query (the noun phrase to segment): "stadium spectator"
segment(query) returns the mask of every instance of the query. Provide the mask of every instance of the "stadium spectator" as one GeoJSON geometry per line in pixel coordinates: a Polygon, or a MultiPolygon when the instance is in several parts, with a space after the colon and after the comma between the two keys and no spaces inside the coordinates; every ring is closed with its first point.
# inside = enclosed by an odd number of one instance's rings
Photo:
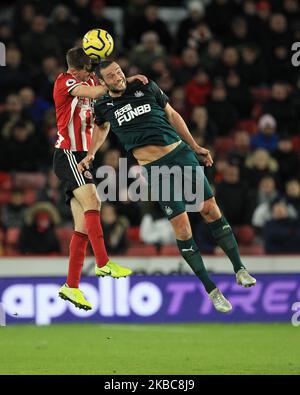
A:
{"type": "Polygon", "coordinates": [[[185,48],[182,53],[181,56],[180,60],[181,60],[179,67],[175,70],[174,70],[177,83],[180,85],[183,85],[193,78],[198,68],[200,61],[199,56],[196,50],[191,48],[185,48]]]}
{"type": "Polygon", "coordinates": [[[271,98],[264,104],[263,109],[263,113],[271,114],[276,119],[277,123],[277,127],[279,134],[296,134],[295,125],[295,115],[291,100],[289,96],[288,89],[285,83],[279,82],[275,82],[272,86],[271,98]]]}
{"type": "Polygon", "coordinates": [[[276,178],[278,174],[278,164],[275,159],[272,158],[269,153],[265,150],[260,148],[255,150],[252,154],[250,154],[246,160],[245,165],[245,173],[246,179],[248,184],[251,189],[256,189],[260,181],[263,177],[267,175],[271,175],[276,178]]]}
{"type": "Polygon", "coordinates": [[[116,208],[111,204],[106,203],[102,205],[101,212],[101,218],[103,230],[104,239],[107,250],[109,254],[118,254],[125,253],[128,247],[127,233],[127,229],[129,225],[128,219],[124,216],[118,216],[116,208]]]}
{"type": "Polygon", "coordinates": [[[299,220],[291,218],[289,215],[288,208],[283,202],[278,202],[273,205],[272,210],[272,216],[271,220],[266,223],[263,234],[264,238],[265,250],[268,253],[300,253],[300,231],[299,220]]]}
{"type": "Polygon", "coordinates": [[[277,123],[275,119],[272,115],[268,114],[264,114],[258,121],[258,132],[252,137],[251,141],[251,145],[254,150],[260,148],[264,149],[271,153],[277,149],[278,141],[278,136],[276,132],[277,123]]]}
{"type": "Polygon", "coordinates": [[[46,111],[50,109],[51,105],[42,98],[36,96],[34,91],[31,87],[27,87],[22,88],[19,92],[19,96],[21,100],[23,107],[24,113],[35,122],[36,125],[40,128],[42,125],[46,111]]]}
{"type": "Polygon", "coordinates": [[[130,57],[131,62],[141,69],[141,70],[145,72],[149,72],[150,66],[155,59],[160,58],[164,56],[165,52],[159,41],[159,37],[157,33],[153,31],[148,31],[142,34],[140,44],[136,46],[132,53],[130,57]]]}
{"type": "Polygon", "coordinates": [[[240,56],[238,50],[234,47],[225,47],[223,51],[221,59],[221,65],[218,71],[218,76],[222,77],[224,80],[228,75],[229,73],[233,71],[239,74],[240,72],[240,56]]]}
{"type": "Polygon", "coordinates": [[[246,119],[251,117],[251,113],[253,106],[253,99],[249,89],[246,85],[242,84],[240,76],[232,69],[228,74],[226,80],[226,86],[228,95],[228,99],[231,104],[236,108],[238,115],[239,119],[246,119]]]}
{"type": "Polygon", "coordinates": [[[236,3],[228,0],[217,0],[210,2],[206,9],[206,20],[211,27],[214,34],[220,37],[224,40],[227,39],[230,33],[230,27],[232,20],[237,13],[238,9],[236,3]]]}
{"type": "Polygon", "coordinates": [[[186,46],[197,50],[200,55],[206,47],[210,40],[212,39],[213,35],[209,27],[206,23],[200,21],[190,33],[186,46]]]}
{"type": "Polygon", "coordinates": [[[62,52],[57,36],[54,34],[49,32],[48,27],[48,22],[47,18],[42,15],[36,15],[33,19],[30,31],[22,35],[20,39],[20,43],[26,62],[34,70],[38,70],[39,66],[44,58],[47,56],[55,56],[59,58],[62,56],[62,52]]]}
{"type": "Polygon", "coordinates": [[[299,220],[300,218],[300,183],[298,179],[290,179],[285,185],[286,199],[287,203],[292,205],[297,212],[299,220]]]}
{"type": "Polygon", "coordinates": [[[11,128],[9,137],[5,140],[0,148],[1,156],[0,164],[1,170],[10,171],[36,171],[47,168],[50,163],[48,148],[46,141],[42,137],[38,136],[33,125],[29,122],[25,122],[19,121],[11,128]]]}
{"type": "Polygon", "coordinates": [[[212,119],[209,119],[207,109],[201,106],[196,106],[193,110],[191,116],[191,120],[189,126],[194,138],[201,138],[202,144],[199,145],[204,145],[204,142],[209,143],[213,143],[216,133],[216,127],[212,119]]]}
{"type": "Polygon", "coordinates": [[[29,75],[28,71],[26,67],[22,62],[22,55],[19,49],[15,48],[8,48],[6,54],[6,67],[1,67],[0,90],[0,102],[3,102],[8,94],[11,92],[16,92],[27,84],[31,84],[31,79],[29,75]]]}
{"type": "Polygon", "coordinates": [[[21,37],[29,31],[32,25],[36,12],[35,6],[31,2],[27,2],[29,3],[21,4],[16,6],[13,19],[13,23],[14,31],[17,37],[21,37]]]}
{"type": "Polygon", "coordinates": [[[27,206],[24,201],[24,194],[22,190],[16,189],[12,190],[10,198],[8,202],[2,206],[1,213],[1,223],[4,229],[6,230],[11,227],[16,227],[20,228],[22,226],[24,217],[24,212],[27,206]]]}
{"type": "Polygon", "coordinates": [[[274,178],[271,176],[265,176],[260,180],[256,194],[255,205],[256,207],[264,203],[268,203],[269,204],[273,202],[278,196],[279,198],[279,193],[277,189],[276,188],[276,184],[274,178]]]}
{"type": "Polygon", "coordinates": [[[185,91],[184,87],[180,86],[175,86],[172,91],[170,95],[170,102],[173,108],[182,115],[183,118],[188,119],[190,114],[190,112],[186,105],[186,100],[185,91]]]}
{"type": "Polygon", "coordinates": [[[92,14],[90,6],[90,0],[76,0],[72,2],[72,13],[75,17],[75,18],[77,25],[78,33],[78,37],[83,35],[92,28],[90,22],[92,18],[92,14]]]}
{"type": "Polygon", "coordinates": [[[241,50],[241,62],[240,71],[241,71],[240,75],[242,80],[246,85],[250,87],[255,86],[261,86],[267,82],[267,75],[265,65],[262,58],[259,50],[257,46],[253,45],[248,45],[244,46],[241,50]]]}
{"type": "Polygon", "coordinates": [[[203,3],[198,1],[193,0],[187,4],[188,14],[179,24],[178,29],[176,36],[176,47],[178,54],[186,47],[189,37],[191,33],[196,27],[201,21],[202,23],[205,13],[205,9],[203,3]]]}
{"type": "Polygon", "coordinates": [[[290,52],[287,47],[282,44],[280,45],[274,46],[270,57],[268,71],[270,81],[273,82],[281,80],[287,83],[291,83],[293,81],[295,73],[294,67],[292,66],[290,58],[290,52]]]}
{"type": "Polygon", "coordinates": [[[233,148],[229,151],[228,156],[228,161],[232,164],[239,167],[242,179],[245,173],[245,163],[246,159],[250,153],[251,149],[250,142],[250,137],[248,133],[244,130],[238,130],[234,133],[233,148]]]}
{"type": "Polygon", "coordinates": [[[60,39],[60,47],[65,54],[68,49],[72,47],[78,35],[77,27],[74,21],[74,19],[69,8],[63,4],[58,4],[53,10],[51,17],[51,21],[50,28],[60,39]]]}
{"type": "MultiPolygon", "coordinates": [[[[31,122],[31,121],[25,113],[23,107],[20,96],[15,94],[11,94],[6,97],[4,111],[0,115],[0,128],[1,126],[0,135],[0,139],[9,137],[10,131],[13,126],[18,122],[31,122]]],[[[33,123],[32,126],[33,128],[33,123]]]]}
{"type": "Polygon", "coordinates": [[[297,212],[291,204],[286,204],[285,200],[280,198],[275,198],[274,200],[268,203],[268,202],[263,203],[257,206],[253,214],[252,219],[252,223],[258,236],[262,234],[265,226],[268,222],[272,220],[273,212],[273,207],[277,205],[284,208],[286,212],[286,217],[292,220],[297,220],[298,216],[297,217],[297,212]]]}
{"type": "Polygon", "coordinates": [[[240,16],[234,18],[230,26],[231,28],[231,33],[227,42],[226,45],[240,46],[245,45],[251,42],[252,38],[250,34],[248,25],[247,20],[243,18],[240,16]]]}
{"type": "Polygon", "coordinates": [[[49,56],[43,59],[42,63],[42,67],[40,71],[34,76],[34,84],[35,92],[39,95],[45,100],[53,105],[53,91],[54,83],[59,73],[63,71],[60,67],[57,58],[49,56]]]}
{"type": "Polygon", "coordinates": [[[185,87],[187,104],[192,107],[197,106],[201,106],[205,105],[207,101],[212,88],[211,82],[210,81],[209,76],[205,70],[200,68],[195,72],[195,77],[188,82],[185,87]]]}
{"type": "Polygon", "coordinates": [[[176,240],[174,234],[172,226],[168,220],[164,215],[157,202],[145,202],[142,207],[143,215],[140,227],[140,237],[143,242],[147,244],[155,245],[158,251],[159,251],[162,245],[171,244],[176,244],[176,240]]]}
{"type": "Polygon", "coordinates": [[[55,206],[59,213],[61,220],[62,224],[71,223],[72,221],[72,216],[70,210],[65,203],[64,192],[59,181],[54,172],[52,168],[48,173],[47,179],[47,183],[37,194],[37,201],[44,202],[48,202],[55,206]]]}
{"type": "Polygon", "coordinates": [[[160,43],[166,48],[170,48],[172,44],[172,40],[168,28],[167,24],[159,18],[158,9],[156,5],[150,3],[145,6],[143,15],[138,17],[132,21],[131,26],[128,26],[128,28],[126,36],[128,41],[128,45],[133,45],[140,41],[141,37],[145,32],[152,31],[158,35],[160,43]]]}
{"type": "Polygon", "coordinates": [[[214,77],[218,74],[218,70],[220,70],[221,64],[221,59],[223,48],[223,47],[222,43],[215,38],[212,38],[209,42],[207,46],[203,51],[202,55],[201,56],[201,64],[208,72],[210,76],[214,77]]]}
{"type": "Polygon", "coordinates": [[[211,94],[211,97],[208,102],[206,106],[210,118],[215,120],[215,122],[217,129],[217,136],[227,136],[230,132],[234,126],[237,120],[237,111],[228,99],[227,94],[226,88],[222,84],[218,84],[213,87],[211,94]]]}
{"type": "Polygon", "coordinates": [[[58,226],[60,219],[58,212],[55,207],[51,203],[40,202],[29,208],[25,214],[25,222],[21,230],[19,238],[19,251],[24,254],[58,254],[60,251],[60,245],[55,232],[55,225],[58,226]]]}
{"type": "Polygon", "coordinates": [[[240,178],[239,167],[228,164],[225,168],[224,177],[222,181],[216,185],[216,199],[225,216],[232,225],[241,225],[246,224],[250,222],[249,201],[249,197],[248,192],[246,187],[240,178]]]}
{"type": "Polygon", "coordinates": [[[286,135],[282,135],[279,140],[277,150],[273,153],[273,157],[277,160],[279,166],[278,169],[278,174],[279,180],[281,185],[283,185],[285,181],[290,179],[300,177],[300,163],[299,156],[293,149],[293,144],[291,138],[286,135]]]}
{"type": "MultiPolygon", "coordinates": [[[[91,2],[92,7],[91,9],[92,13],[92,17],[89,19],[88,23],[89,21],[88,29],[85,30],[85,32],[94,28],[99,28],[103,29],[107,31],[114,37],[115,33],[115,30],[114,23],[109,19],[104,16],[104,9],[105,4],[103,0],[95,0],[91,2]]],[[[79,17],[80,19],[80,14],[79,17]]]]}

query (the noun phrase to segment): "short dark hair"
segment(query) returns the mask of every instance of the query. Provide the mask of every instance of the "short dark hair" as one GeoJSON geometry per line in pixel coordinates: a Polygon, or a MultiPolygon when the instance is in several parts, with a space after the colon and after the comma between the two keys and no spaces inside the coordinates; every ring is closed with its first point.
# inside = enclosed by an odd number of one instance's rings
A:
{"type": "Polygon", "coordinates": [[[103,61],[99,62],[95,70],[95,72],[97,76],[99,79],[103,79],[103,77],[101,71],[111,65],[111,64],[115,62],[112,60],[101,60],[103,61]]]}
{"type": "Polygon", "coordinates": [[[75,47],[68,50],[66,57],[68,67],[73,67],[78,70],[81,70],[91,65],[91,59],[87,56],[82,48],[78,47],[75,47]]]}

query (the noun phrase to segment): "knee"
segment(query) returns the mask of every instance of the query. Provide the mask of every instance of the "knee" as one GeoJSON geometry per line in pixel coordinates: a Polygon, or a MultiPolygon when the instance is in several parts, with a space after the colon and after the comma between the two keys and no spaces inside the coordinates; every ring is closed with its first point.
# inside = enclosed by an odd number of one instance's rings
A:
{"type": "Polygon", "coordinates": [[[83,207],[84,211],[91,210],[95,210],[100,211],[101,205],[100,200],[97,194],[96,193],[92,193],[87,197],[86,198],[83,203],[83,207]]]}
{"type": "Polygon", "coordinates": [[[211,198],[204,202],[202,210],[200,212],[201,216],[206,220],[209,222],[214,221],[220,218],[221,217],[221,213],[219,208],[215,200],[215,198],[211,198]]]}
{"type": "Polygon", "coordinates": [[[181,224],[177,224],[175,231],[176,235],[176,239],[181,240],[188,240],[192,237],[192,233],[191,228],[189,223],[183,223],[181,224]]]}

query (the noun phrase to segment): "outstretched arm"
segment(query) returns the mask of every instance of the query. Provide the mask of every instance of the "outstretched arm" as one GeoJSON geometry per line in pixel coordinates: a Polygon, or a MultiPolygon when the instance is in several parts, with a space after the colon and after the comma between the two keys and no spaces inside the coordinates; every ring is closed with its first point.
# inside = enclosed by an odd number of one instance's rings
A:
{"type": "Polygon", "coordinates": [[[177,133],[195,152],[203,157],[203,161],[206,166],[212,166],[213,162],[212,158],[210,154],[209,150],[201,147],[197,144],[190,132],[185,122],[179,113],[172,108],[170,104],[167,104],[164,110],[165,110],[166,114],[171,125],[175,128],[177,133]]]}
{"type": "MultiPolygon", "coordinates": [[[[92,99],[96,99],[106,94],[107,90],[106,86],[104,85],[91,86],[85,85],[80,85],[82,84],[75,86],[70,92],[72,96],[80,97],[84,97],[92,99]]],[[[148,81],[147,77],[143,75],[138,74],[131,77],[127,78],[127,80],[129,83],[134,81],[137,80],[141,81],[144,85],[148,83],[148,81]]]]}
{"type": "Polygon", "coordinates": [[[111,123],[107,122],[100,126],[95,125],[92,138],[90,147],[88,152],[86,156],[77,166],[78,169],[81,174],[84,170],[89,169],[90,164],[94,159],[96,153],[99,149],[105,140],[110,129],[110,124],[111,123]]]}

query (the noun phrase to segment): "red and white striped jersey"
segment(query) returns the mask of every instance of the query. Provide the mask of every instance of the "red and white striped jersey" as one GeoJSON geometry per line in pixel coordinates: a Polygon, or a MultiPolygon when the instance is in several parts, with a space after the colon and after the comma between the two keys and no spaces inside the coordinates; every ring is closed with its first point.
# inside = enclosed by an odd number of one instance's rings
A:
{"type": "Polygon", "coordinates": [[[91,99],[80,97],[73,97],[70,92],[78,85],[86,85],[93,86],[97,85],[96,79],[92,76],[88,81],[84,82],[77,79],[72,75],[68,73],[61,73],[57,78],[55,82],[53,94],[55,104],[58,133],[58,138],[54,147],[74,151],[88,151],[91,141],[94,125],[93,102],[91,99]]]}

